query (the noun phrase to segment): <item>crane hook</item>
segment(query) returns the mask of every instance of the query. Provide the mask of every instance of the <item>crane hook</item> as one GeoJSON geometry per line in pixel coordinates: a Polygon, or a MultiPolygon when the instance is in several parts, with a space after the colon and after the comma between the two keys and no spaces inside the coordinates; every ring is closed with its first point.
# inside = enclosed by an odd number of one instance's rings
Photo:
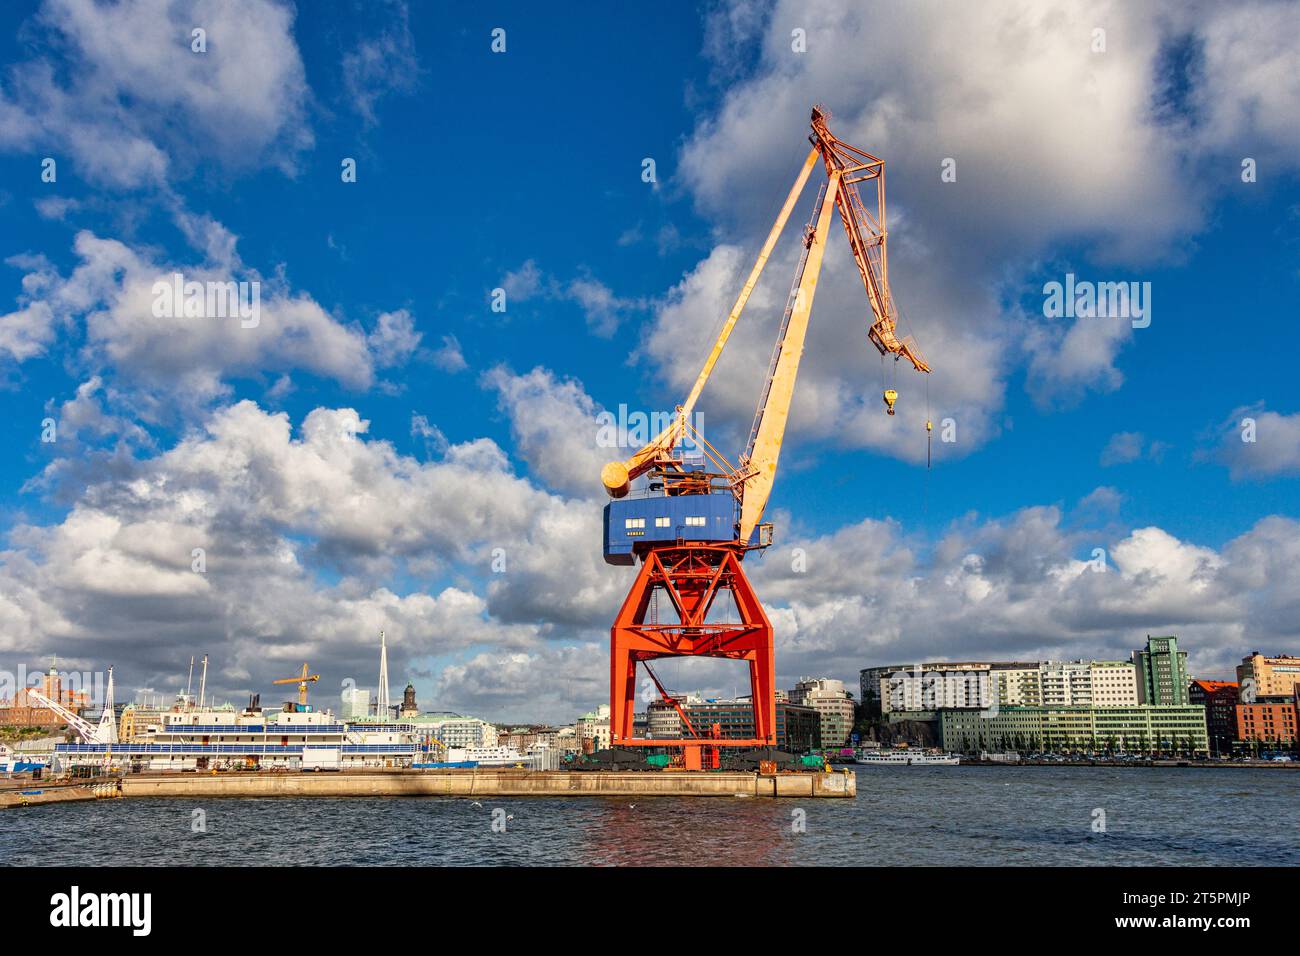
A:
{"type": "Polygon", "coordinates": [[[887,414],[891,416],[895,414],[894,406],[898,396],[897,392],[894,388],[890,388],[883,391],[883,399],[887,407],[887,414]]]}

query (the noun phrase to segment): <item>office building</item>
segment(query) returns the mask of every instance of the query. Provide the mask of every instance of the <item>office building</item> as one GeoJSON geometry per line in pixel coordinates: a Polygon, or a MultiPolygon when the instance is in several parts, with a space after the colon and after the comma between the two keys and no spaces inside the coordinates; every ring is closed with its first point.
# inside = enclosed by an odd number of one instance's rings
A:
{"type": "Polygon", "coordinates": [[[1148,635],[1146,648],[1133,651],[1131,660],[1137,667],[1138,692],[1141,703],[1162,706],[1178,706],[1188,704],[1187,652],[1178,649],[1177,636],[1152,637],[1148,635]]]}

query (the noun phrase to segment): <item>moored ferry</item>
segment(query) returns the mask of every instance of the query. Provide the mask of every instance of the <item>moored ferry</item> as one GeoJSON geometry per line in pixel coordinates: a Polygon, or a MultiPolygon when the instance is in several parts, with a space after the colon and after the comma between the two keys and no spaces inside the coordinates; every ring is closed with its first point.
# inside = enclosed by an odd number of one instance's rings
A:
{"type": "Polygon", "coordinates": [[[136,771],[279,770],[335,770],[408,765],[416,755],[415,726],[399,722],[345,723],[328,712],[296,707],[282,712],[246,710],[240,714],[231,709],[187,710],[162,714],[162,721],[132,741],[117,743],[84,743],[55,745],[55,758],[63,766],[103,766],[109,763],[136,771]]]}
{"type": "Polygon", "coordinates": [[[951,766],[960,764],[960,755],[945,753],[931,753],[914,750],[894,750],[892,751],[862,751],[854,762],[859,765],[872,766],[951,766]]]}

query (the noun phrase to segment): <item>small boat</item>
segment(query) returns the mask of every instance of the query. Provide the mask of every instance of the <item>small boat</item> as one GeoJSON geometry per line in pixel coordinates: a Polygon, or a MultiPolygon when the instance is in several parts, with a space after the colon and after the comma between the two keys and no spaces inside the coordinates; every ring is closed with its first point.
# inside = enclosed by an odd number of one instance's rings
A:
{"type": "Polygon", "coordinates": [[[955,754],[941,753],[929,753],[921,751],[901,750],[892,751],[866,751],[861,753],[854,762],[859,765],[870,766],[951,766],[960,764],[960,756],[955,754]]]}

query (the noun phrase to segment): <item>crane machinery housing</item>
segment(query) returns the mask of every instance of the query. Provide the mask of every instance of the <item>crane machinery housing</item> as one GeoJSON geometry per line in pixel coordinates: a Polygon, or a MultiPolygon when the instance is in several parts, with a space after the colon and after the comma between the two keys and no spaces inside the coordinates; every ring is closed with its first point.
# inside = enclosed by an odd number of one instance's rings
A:
{"type": "MultiPolygon", "coordinates": [[[[607,564],[642,565],[611,629],[611,746],[681,748],[686,768],[700,769],[708,758],[716,766],[717,747],[770,747],[776,744],[775,677],[772,627],[740,564],[747,552],[770,546],[773,528],[762,520],[772,489],[833,212],[837,208],[872,312],[866,335],[882,356],[906,359],[920,373],[931,370],[910,338],[899,338],[888,272],[884,161],[836,138],[827,127],[828,113],[818,106],[812,111],[811,149],[690,392],[667,427],[630,458],[605,464],[600,477],[610,499],[604,509],[604,557],[607,564]],[[807,182],[820,160],[826,176],[802,239],[802,249],[745,450],[734,467],[690,424],[693,410],[807,182]],[[721,740],[716,726],[708,736],[700,734],[677,706],[689,737],[667,739],[636,738],[633,733],[637,666],[642,663],[664,699],[678,706],[648,666],[650,660],[694,655],[745,661],[749,664],[754,737],[721,740]],[[865,184],[876,192],[873,205],[864,204],[859,187],[865,184]],[[633,480],[647,478],[645,487],[631,494],[633,480]],[[689,440],[700,450],[688,456],[682,447],[689,440]]],[[[893,415],[897,392],[889,387],[883,393],[887,414],[893,415]]]]}

